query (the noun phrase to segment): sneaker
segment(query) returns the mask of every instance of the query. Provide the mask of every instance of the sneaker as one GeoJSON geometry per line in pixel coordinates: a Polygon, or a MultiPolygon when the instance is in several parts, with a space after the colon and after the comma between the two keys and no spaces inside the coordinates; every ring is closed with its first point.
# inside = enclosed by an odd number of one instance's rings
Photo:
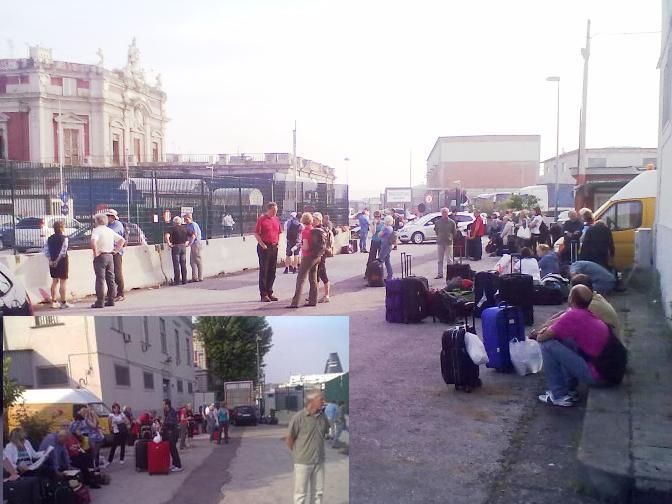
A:
{"type": "Polygon", "coordinates": [[[560,398],[554,399],[550,391],[546,391],[545,393],[538,396],[538,399],[542,402],[551,405],[565,407],[571,407],[574,403],[569,395],[566,395],[560,398]]]}
{"type": "Polygon", "coordinates": [[[580,401],[580,395],[578,391],[576,390],[570,390],[568,393],[568,395],[571,399],[575,403],[580,401]]]}
{"type": "Polygon", "coordinates": [[[266,295],[262,295],[260,299],[261,302],[271,302],[271,299],[266,295]]]}
{"type": "Polygon", "coordinates": [[[124,299],[126,298],[122,295],[115,297],[115,302],[118,302],[126,300],[124,299]]]}
{"type": "Polygon", "coordinates": [[[169,471],[174,472],[180,472],[184,469],[181,467],[174,467],[169,471]]]}
{"type": "Polygon", "coordinates": [[[323,296],[319,301],[319,303],[329,303],[330,301],[330,300],[329,296],[323,296]]]}
{"type": "Polygon", "coordinates": [[[59,304],[61,309],[65,309],[73,307],[73,304],[67,302],[63,302],[59,304]]]}
{"type": "Polygon", "coordinates": [[[58,309],[60,306],[58,302],[54,301],[51,303],[51,307],[54,309],[58,309]]]}
{"type": "Polygon", "coordinates": [[[283,272],[283,274],[287,274],[289,273],[289,269],[290,268],[286,267],[283,272]]]}

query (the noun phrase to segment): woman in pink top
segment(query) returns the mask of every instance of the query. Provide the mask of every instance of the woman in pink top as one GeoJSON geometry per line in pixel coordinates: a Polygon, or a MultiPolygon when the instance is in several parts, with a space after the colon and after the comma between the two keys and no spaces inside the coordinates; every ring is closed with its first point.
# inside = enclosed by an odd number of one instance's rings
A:
{"type": "Polygon", "coordinates": [[[309,300],[304,306],[316,306],[317,302],[317,268],[320,261],[320,257],[314,257],[311,253],[310,249],[311,241],[311,236],[313,229],[313,217],[311,213],[305,211],[301,218],[301,223],[305,226],[301,234],[302,242],[301,254],[302,260],[298,271],[294,296],[290,304],[287,308],[298,308],[306,278],[310,283],[309,300]]]}
{"type": "Polygon", "coordinates": [[[591,385],[602,383],[602,378],[595,367],[582,356],[598,357],[606,345],[610,334],[608,326],[588,310],[593,294],[589,288],[583,285],[575,285],[570,292],[569,301],[570,308],[549,327],[540,331],[536,336],[541,345],[544,372],[548,387],[546,393],[539,395],[539,400],[545,403],[560,406],[572,406],[577,399],[576,386],[581,382],[591,385]]]}

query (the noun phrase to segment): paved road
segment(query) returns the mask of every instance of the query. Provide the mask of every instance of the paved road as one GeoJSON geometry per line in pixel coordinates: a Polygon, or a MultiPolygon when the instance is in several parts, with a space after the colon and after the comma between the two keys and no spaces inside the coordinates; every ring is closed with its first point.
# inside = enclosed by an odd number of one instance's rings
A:
{"type": "MultiPolygon", "coordinates": [[[[352,503],[416,503],[447,502],[456,503],[553,502],[588,503],[593,501],[576,493],[575,452],[583,416],[583,405],[569,411],[548,408],[536,402],[536,394],[544,390],[541,376],[517,377],[482,369],[483,388],[472,394],[457,393],[442,382],[439,365],[440,338],[445,326],[427,321],[417,325],[387,324],[384,320],[384,288],[366,288],[363,278],[365,255],[357,254],[329,259],[328,267],[333,286],[332,302],[315,308],[285,309],[293,292],[295,276],[279,274],[275,292],[282,300],[271,305],[257,303],[256,272],[247,272],[183,287],[171,287],[130,293],[125,301],[113,309],[97,310],[96,314],[159,314],[350,315],[351,369],[352,378],[350,391],[352,476],[350,482],[352,503]]],[[[431,245],[402,245],[392,258],[395,268],[399,263],[399,252],[406,251],[414,255],[414,273],[433,279],[435,272],[435,247],[431,245]]],[[[471,266],[479,270],[492,268],[495,259],[487,257],[471,266]]],[[[536,321],[543,321],[556,307],[535,309],[536,321]]],[[[71,312],[91,314],[94,310],[78,308],[71,312]]],[[[430,280],[433,286],[441,287],[441,280],[430,280]]]]}
{"type": "MultiPolygon", "coordinates": [[[[242,442],[230,467],[231,481],[222,488],[223,496],[220,504],[238,504],[244,502],[260,504],[285,504],[291,502],[293,485],[293,463],[285,442],[286,426],[271,426],[261,425],[256,428],[245,428],[242,434],[242,442]]],[[[343,504],[348,502],[349,488],[349,457],[327,445],[326,452],[324,504],[343,504]]]]}

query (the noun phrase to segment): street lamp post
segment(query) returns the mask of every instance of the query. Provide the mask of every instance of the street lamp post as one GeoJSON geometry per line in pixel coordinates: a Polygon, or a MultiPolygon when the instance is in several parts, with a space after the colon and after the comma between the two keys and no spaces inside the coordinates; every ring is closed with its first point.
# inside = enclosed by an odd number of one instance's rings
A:
{"type": "Polygon", "coordinates": [[[557,219],[558,215],[559,195],[559,138],[560,116],[560,76],[549,76],[546,80],[550,82],[557,82],[557,106],[556,129],[556,148],[555,171],[555,218],[557,219]]]}

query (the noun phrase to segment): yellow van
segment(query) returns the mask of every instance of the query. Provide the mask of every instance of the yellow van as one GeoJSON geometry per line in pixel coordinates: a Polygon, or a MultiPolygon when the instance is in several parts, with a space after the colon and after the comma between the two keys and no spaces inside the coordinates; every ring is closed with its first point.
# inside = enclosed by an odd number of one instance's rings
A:
{"type": "Polygon", "coordinates": [[[635,243],[635,231],[639,228],[653,228],[656,209],[656,203],[658,176],[656,170],[649,170],[638,175],[601,206],[594,214],[596,220],[600,219],[606,223],[612,232],[615,248],[615,254],[612,265],[619,270],[631,269],[634,263],[635,243]]]}
{"type": "Polygon", "coordinates": [[[106,437],[110,436],[109,427],[107,419],[111,411],[101,400],[88,390],[67,388],[61,389],[26,389],[15,405],[8,409],[8,426],[9,430],[19,426],[21,417],[26,414],[30,415],[35,414],[51,422],[53,430],[58,430],[64,422],[70,423],[79,409],[84,406],[88,406],[94,410],[99,418],[101,428],[106,437]]]}

